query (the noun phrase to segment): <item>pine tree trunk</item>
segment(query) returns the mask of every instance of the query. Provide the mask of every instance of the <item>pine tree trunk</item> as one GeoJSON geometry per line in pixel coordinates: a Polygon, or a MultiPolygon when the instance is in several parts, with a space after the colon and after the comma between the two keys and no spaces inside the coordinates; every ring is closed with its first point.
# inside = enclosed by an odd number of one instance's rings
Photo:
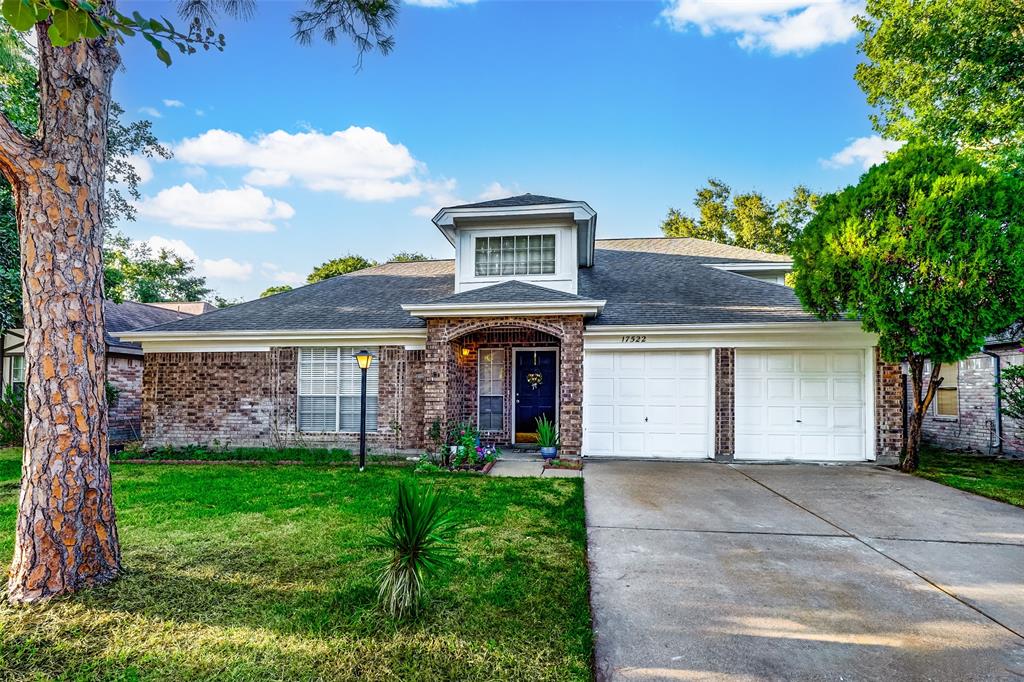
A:
{"type": "Polygon", "coordinates": [[[102,218],[106,153],[106,128],[112,77],[119,60],[115,50],[99,41],[80,42],[62,49],[49,44],[44,27],[38,27],[41,106],[39,136],[13,155],[5,149],[4,170],[15,188],[21,248],[25,327],[26,397],[25,443],[14,555],[7,589],[11,603],[29,603],[71,593],[82,587],[111,581],[120,573],[120,552],[112,495],[108,454],[105,384],[106,371],[103,314],[102,218]]]}

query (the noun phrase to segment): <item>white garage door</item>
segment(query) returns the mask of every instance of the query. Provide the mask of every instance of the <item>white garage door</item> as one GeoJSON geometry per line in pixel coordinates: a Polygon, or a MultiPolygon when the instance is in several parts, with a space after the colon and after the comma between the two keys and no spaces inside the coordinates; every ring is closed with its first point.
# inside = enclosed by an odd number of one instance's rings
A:
{"type": "Polygon", "coordinates": [[[712,441],[710,419],[711,365],[707,351],[586,351],[584,363],[584,454],[598,456],[686,458],[705,458],[711,456],[712,441]]]}
{"type": "Polygon", "coordinates": [[[735,401],[736,459],[773,460],[853,461],[867,459],[869,452],[866,423],[868,403],[865,387],[865,352],[860,350],[828,351],[750,351],[738,350],[736,354],[735,401]]]}

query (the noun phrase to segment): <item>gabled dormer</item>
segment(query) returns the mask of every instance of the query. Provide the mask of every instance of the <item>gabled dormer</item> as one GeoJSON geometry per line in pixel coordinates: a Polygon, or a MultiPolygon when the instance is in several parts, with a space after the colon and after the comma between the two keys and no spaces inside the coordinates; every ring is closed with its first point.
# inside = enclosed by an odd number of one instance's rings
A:
{"type": "Polygon", "coordinates": [[[593,265],[596,212],[585,202],[528,194],[515,197],[443,208],[433,217],[433,222],[455,248],[455,292],[459,293],[511,280],[518,280],[574,294],[578,291],[578,268],[593,265]]]}

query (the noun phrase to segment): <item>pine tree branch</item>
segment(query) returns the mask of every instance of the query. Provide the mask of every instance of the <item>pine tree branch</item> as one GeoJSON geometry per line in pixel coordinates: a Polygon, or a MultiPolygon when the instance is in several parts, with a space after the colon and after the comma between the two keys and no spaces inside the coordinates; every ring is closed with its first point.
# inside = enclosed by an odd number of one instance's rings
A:
{"type": "Polygon", "coordinates": [[[35,148],[32,140],[19,131],[4,113],[0,111],[0,170],[12,185],[16,182],[17,176],[27,170],[28,161],[33,155],[35,148]]]}

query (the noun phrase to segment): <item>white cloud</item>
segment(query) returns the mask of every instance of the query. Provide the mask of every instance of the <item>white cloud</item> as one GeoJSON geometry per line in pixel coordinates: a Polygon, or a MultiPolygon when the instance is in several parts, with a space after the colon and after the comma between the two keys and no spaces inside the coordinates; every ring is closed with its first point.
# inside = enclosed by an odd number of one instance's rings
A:
{"type": "Polygon", "coordinates": [[[858,33],[852,18],[863,10],[863,0],[669,0],[661,16],[672,29],[682,32],[694,26],[705,36],[721,33],[738,34],[737,44],[747,50],[766,49],[776,54],[810,52],[824,45],[846,42],[858,33]]]}
{"type": "Polygon", "coordinates": [[[261,264],[261,272],[262,276],[278,284],[285,284],[295,286],[299,286],[306,283],[306,277],[301,274],[296,272],[283,270],[274,263],[265,262],[261,264]]]}
{"type": "Polygon", "coordinates": [[[259,189],[249,186],[233,190],[221,189],[205,192],[197,190],[190,182],[159,191],[155,196],[144,198],[137,208],[140,215],[180,227],[232,231],[271,232],[276,229],[275,221],[291,219],[295,210],[287,203],[267,196],[259,189]]]}
{"type": "Polygon", "coordinates": [[[197,253],[186,243],[182,240],[166,238],[155,234],[146,241],[153,253],[157,254],[162,250],[167,250],[175,254],[188,261],[198,261],[197,253]]]}
{"type": "Polygon", "coordinates": [[[475,4],[477,0],[405,0],[405,4],[431,8],[450,8],[466,4],[475,4]]]}
{"type": "Polygon", "coordinates": [[[164,106],[170,108],[179,108],[184,107],[184,103],[180,100],[174,99],[163,99],[162,101],[164,106]]]}
{"type": "Polygon", "coordinates": [[[484,201],[503,198],[519,194],[518,185],[513,188],[504,185],[496,181],[488,185],[478,196],[478,200],[484,201]]]}
{"type": "Polygon", "coordinates": [[[162,116],[161,112],[155,108],[149,106],[145,106],[138,109],[139,113],[141,113],[154,118],[161,118],[162,116]]]}
{"type": "MultiPolygon", "coordinates": [[[[447,179],[442,181],[425,183],[425,192],[429,197],[429,201],[413,209],[412,214],[422,217],[432,218],[441,207],[470,203],[470,201],[461,197],[456,191],[457,183],[454,179],[447,179]]],[[[521,193],[516,185],[510,187],[495,181],[486,186],[476,197],[473,201],[484,201],[506,197],[521,193]]]]}
{"type": "Polygon", "coordinates": [[[205,111],[202,109],[195,109],[195,112],[194,112],[197,117],[200,117],[205,116],[205,111]]]}
{"type": "Polygon", "coordinates": [[[251,264],[239,262],[229,257],[219,259],[206,259],[202,260],[198,269],[203,276],[222,280],[245,281],[251,277],[254,269],[251,264]]]}
{"type": "Polygon", "coordinates": [[[175,150],[177,159],[189,164],[250,168],[245,181],[251,185],[266,186],[282,186],[294,181],[312,190],[337,192],[350,199],[362,201],[382,201],[419,196],[432,190],[430,181],[422,178],[423,164],[416,160],[404,145],[391,143],[385,134],[372,128],[355,126],[329,134],[315,131],[291,133],[281,130],[247,139],[238,133],[217,129],[210,130],[196,137],[183,140],[175,150]]]}
{"type": "Polygon", "coordinates": [[[139,180],[139,184],[143,184],[149,182],[153,177],[153,171],[150,159],[143,156],[134,155],[129,158],[129,162],[134,168],[139,180]]]}
{"type": "Polygon", "coordinates": [[[827,160],[822,160],[822,165],[831,168],[847,167],[856,164],[861,164],[865,170],[886,160],[887,154],[898,150],[904,143],[900,141],[886,140],[877,135],[857,138],[827,160]]]}

